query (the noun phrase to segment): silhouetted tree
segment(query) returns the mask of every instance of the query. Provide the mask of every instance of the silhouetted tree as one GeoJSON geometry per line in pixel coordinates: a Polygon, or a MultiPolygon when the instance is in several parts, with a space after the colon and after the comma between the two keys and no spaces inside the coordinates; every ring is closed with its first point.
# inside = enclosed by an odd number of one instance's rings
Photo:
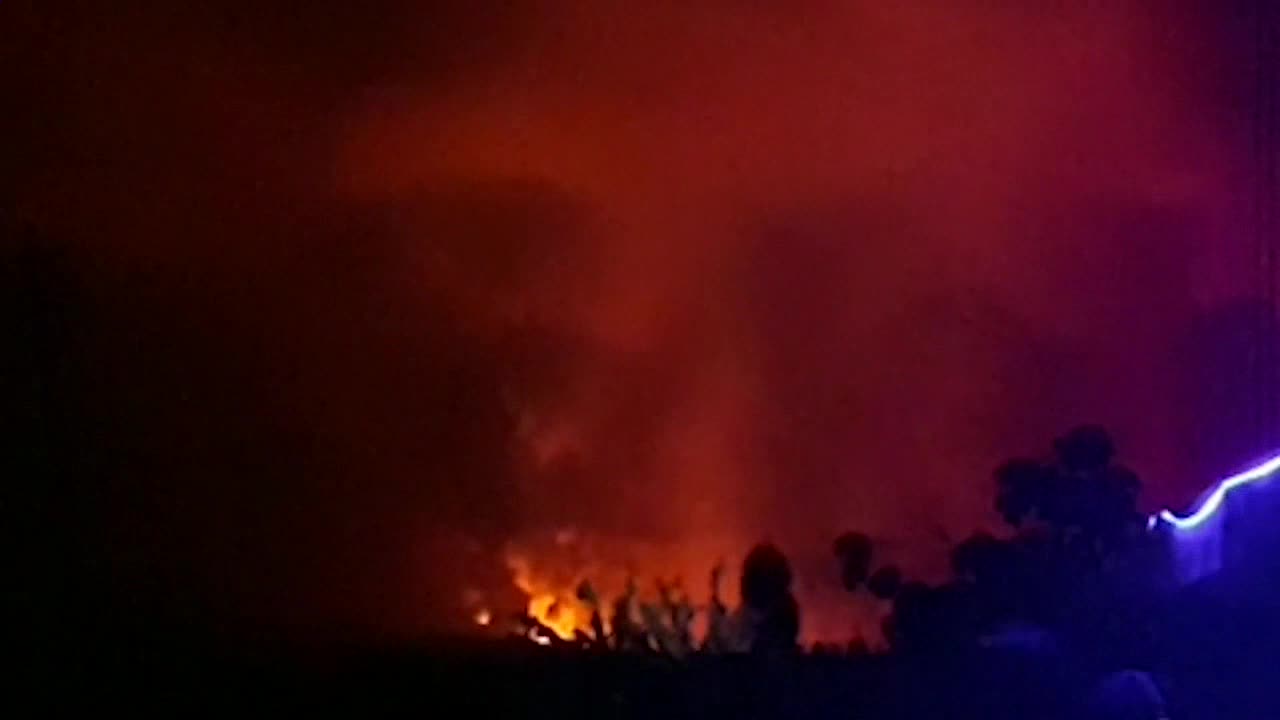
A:
{"type": "Polygon", "coordinates": [[[751,651],[764,652],[795,649],[799,633],[799,608],[791,591],[792,573],[789,561],[779,549],[770,544],[758,544],[750,551],[744,561],[740,581],[740,591],[751,639],[751,651]]]}
{"type": "Polygon", "coordinates": [[[703,645],[704,650],[714,653],[729,652],[735,650],[735,629],[727,606],[723,601],[721,588],[725,572],[724,563],[718,562],[713,568],[710,574],[710,600],[708,608],[707,632],[703,645]]]}
{"type": "Polygon", "coordinates": [[[1132,471],[1114,462],[1114,443],[1105,429],[1094,425],[1084,425],[1076,428],[1054,441],[1054,457],[1046,462],[1024,459],[1011,460],[998,468],[995,474],[997,489],[995,508],[1009,524],[1021,531],[1039,529],[1096,557],[1117,549],[1140,528],[1143,519],[1136,506],[1141,483],[1132,471]]]}
{"type": "Polygon", "coordinates": [[[1028,459],[1013,459],[1000,466],[995,473],[997,488],[995,507],[1005,522],[1015,527],[1020,527],[1045,513],[1050,505],[1054,480],[1052,475],[1042,463],[1028,459]]]}
{"type": "Polygon", "coordinates": [[[866,534],[855,532],[848,532],[839,536],[833,543],[833,551],[840,564],[842,584],[846,590],[853,591],[866,580],[869,572],[873,553],[873,542],[866,534]]]}
{"type": "Polygon", "coordinates": [[[1004,550],[1004,543],[988,533],[979,531],[961,542],[952,550],[950,558],[953,574],[958,578],[969,582],[978,583],[989,582],[1005,569],[1004,564],[1006,557],[1004,550]]]}
{"type": "Polygon", "coordinates": [[[866,585],[871,594],[880,600],[887,600],[893,598],[900,590],[903,580],[900,569],[892,565],[879,568],[868,579],[866,585]]]}
{"type": "Polygon", "coordinates": [[[576,591],[576,598],[587,606],[591,612],[590,622],[593,638],[593,646],[606,647],[608,643],[608,637],[605,630],[599,597],[591,583],[584,579],[579,585],[576,591]]]}
{"type": "Polygon", "coordinates": [[[950,558],[955,581],[935,589],[909,582],[896,594],[893,615],[886,627],[886,636],[897,648],[916,649],[971,643],[984,636],[999,636],[1012,627],[1048,628],[1056,632],[1115,634],[1100,619],[1109,612],[1121,612],[1127,600],[1111,596],[1107,560],[1137,549],[1144,521],[1136,506],[1140,485],[1134,473],[1116,462],[1113,439],[1098,425],[1077,427],[1054,441],[1052,454],[1045,460],[1017,459],[1004,463],[995,472],[995,508],[1015,532],[1004,539],[978,531],[954,547],[950,558]]]}
{"type": "Polygon", "coordinates": [[[897,650],[910,652],[933,651],[961,648],[972,643],[979,630],[973,620],[971,592],[965,586],[953,583],[932,587],[920,582],[908,582],[903,585],[894,600],[894,610],[883,626],[885,636],[897,650]]]}
{"type": "Polygon", "coordinates": [[[1113,441],[1105,429],[1096,425],[1084,425],[1076,428],[1054,441],[1054,448],[1058,459],[1062,467],[1069,472],[1077,474],[1089,473],[1109,466],[1115,455],[1115,449],[1113,441]]]}
{"type": "Polygon", "coordinates": [[[613,605],[613,611],[610,621],[612,632],[612,642],[614,649],[625,651],[639,651],[647,647],[647,639],[640,621],[637,595],[638,589],[634,578],[628,577],[624,593],[616,598],[613,605]]]}

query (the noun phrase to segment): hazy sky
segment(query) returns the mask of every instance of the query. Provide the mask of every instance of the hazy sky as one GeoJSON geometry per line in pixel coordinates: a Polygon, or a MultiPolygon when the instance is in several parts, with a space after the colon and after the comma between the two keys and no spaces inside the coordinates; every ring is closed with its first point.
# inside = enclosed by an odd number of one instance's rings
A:
{"type": "Polygon", "coordinates": [[[1042,451],[1054,435],[1083,420],[1107,424],[1157,501],[1184,502],[1216,466],[1239,461],[1240,414],[1215,419],[1247,398],[1234,348],[1252,291],[1252,106],[1248,12],[1223,2],[517,2],[498,5],[268,1],[55,9],[44,3],[5,2],[4,76],[23,108],[0,121],[14,154],[3,187],[18,218],[69,247],[87,298],[75,352],[88,386],[85,405],[111,460],[101,474],[104,542],[125,586],[158,587],[157,598],[197,598],[213,611],[306,625],[333,622],[411,632],[450,615],[462,586],[502,583],[499,543],[532,544],[569,525],[597,544],[597,562],[693,572],[763,536],[785,544],[814,585],[835,533],[856,526],[884,539],[890,555],[923,572],[937,565],[947,542],[990,520],[990,469],[1005,457],[1042,451]]]}

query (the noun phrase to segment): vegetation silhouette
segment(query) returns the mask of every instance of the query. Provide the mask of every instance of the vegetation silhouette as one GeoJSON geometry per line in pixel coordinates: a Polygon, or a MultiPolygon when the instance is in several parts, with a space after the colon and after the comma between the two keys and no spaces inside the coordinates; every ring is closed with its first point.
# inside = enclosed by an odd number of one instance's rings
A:
{"type": "MultiPolygon", "coordinates": [[[[865,717],[1019,717],[983,693],[1025,685],[1046,698],[1060,698],[1063,687],[1103,713],[1135,705],[1164,711],[1155,679],[1126,668],[1154,666],[1153,624],[1169,621],[1151,610],[1155,591],[1132,566],[1152,541],[1137,506],[1142,483],[1118,458],[1113,438],[1100,426],[1083,424],[1055,439],[1044,457],[1014,458],[997,467],[992,476],[992,508],[1006,525],[998,532],[976,531],[950,549],[951,579],[935,587],[906,577],[897,566],[880,563],[872,536],[848,531],[833,541],[834,576],[848,592],[866,592],[892,608],[882,625],[891,653],[873,655],[861,639],[806,655],[798,652],[801,622],[791,564],[780,548],[765,542],[750,549],[739,573],[740,606],[735,610],[722,596],[725,568],[713,569],[706,639],[699,645],[692,632],[695,609],[677,584],[665,585],[659,605],[640,604],[635,586],[608,605],[588,583],[579,588],[578,600],[591,608],[591,631],[563,643],[543,627],[537,636],[552,640],[550,649],[528,642],[503,645],[505,657],[528,659],[536,651],[545,669],[523,675],[506,669],[515,688],[538,680],[509,710],[527,710],[530,696],[546,701],[533,714],[566,715],[548,689],[595,661],[572,701],[638,718],[666,714],[673,708],[703,708],[703,716],[738,716],[796,708],[793,682],[804,682],[805,715],[846,717],[856,707],[865,717]],[[935,704],[913,710],[910,701],[922,688],[960,708],[981,708],[984,713],[946,715],[935,704]],[[777,664],[736,666],[730,657],[787,657],[807,668],[799,676],[777,664]],[[1089,682],[1047,669],[1069,652],[1089,682]],[[996,673],[1004,656],[1036,678],[1031,684],[996,673]],[[950,668],[953,680],[934,673],[937,667],[950,668]],[[895,686],[889,667],[906,678],[895,686]],[[678,660],[682,675],[672,676],[672,659],[678,660]],[[770,693],[792,693],[784,703],[770,693]]],[[[107,648],[138,641],[114,605],[94,606],[99,577],[78,552],[80,537],[47,532],[51,526],[92,529],[73,514],[93,487],[96,452],[77,379],[76,334],[91,306],[76,285],[73,264],[56,247],[7,224],[17,250],[4,256],[2,305],[6,345],[0,378],[10,403],[6,421],[9,527],[21,541],[8,546],[6,560],[16,591],[6,595],[6,612],[24,620],[22,646],[38,650],[28,657],[69,676],[69,658],[84,663],[89,643],[107,648]]],[[[174,685],[240,676],[189,648],[148,639],[148,660],[121,667],[142,676],[156,667],[169,666],[174,685]],[[192,673],[180,679],[173,667],[192,673]]],[[[379,680],[343,675],[358,707],[388,678],[379,671],[379,680]]],[[[334,694],[279,682],[306,707],[334,694]]],[[[1265,617],[1233,624],[1234,638],[1266,625],[1265,617]]],[[[503,668],[506,661],[463,659],[479,668],[503,668]]],[[[98,680],[108,685],[119,676],[104,673],[98,680]]],[[[445,663],[439,677],[458,671],[445,663]]],[[[437,690],[443,697],[463,684],[437,690]]],[[[1064,700],[1062,717],[1076,706],[1064,700]]],[[[1039,706],[1027,698],[1021,709],[1039,706]]]]}
{"type": "MultiPolygon", "coordinates": [[[[1049,645],[1049,638],[1064,637],[1087,644],[1116,639],[1103,615],[1128,616],[1127,608],[1150,593],[1123,593],[1111,577],[1124,558],[1148,541],[1137,505],[1141,484],[1135,473],[1117,461],[1114,441],[1102,427],[1083,424],[1055,440],[1047,458],[1012,458],[994,471],[994,508],[1009,528],[1004,538],[979,530],[954,546],[950,554],[953,579],[935,588],[909,581],[895,595],[892,615],[885,622],[885,637],[898,652],[945,651],[1005,643],[1049,645]]],[[[1137,638],[1124,638],[1124,644],[1137,643],[1137,638]]]]}

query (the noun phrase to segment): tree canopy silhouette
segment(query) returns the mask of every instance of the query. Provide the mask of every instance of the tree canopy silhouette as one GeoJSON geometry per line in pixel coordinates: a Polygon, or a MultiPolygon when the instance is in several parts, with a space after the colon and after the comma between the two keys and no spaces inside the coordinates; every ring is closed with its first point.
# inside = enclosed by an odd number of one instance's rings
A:
{"type": "Polygon", "coordinates": [[[894,593],[894,612],[885,627],[886,638],[898,649],[914,650],[971,644],[1014,628],[1038,627],[1061,633],[1106,626],[1099,614],[1120,612],[1125,602],[1109,596],[1108,569],[1112,559],[1135,548],[1141,541],[1144,517],[1136,510],[1140,483],[1135,473],[1117,462],[1114,441],[1102,427],[1083,424],[1053,441],[1051,454],[1042,459],[1020,458],[1008,461],[996,468],[994,507],[1013,532],[1007,538],[979,531],[957,544],[951,552],[952,581],[936,588],[909,581],[894,593]]]}
{"type": "Polygon", "coordinates": [[[1136,508],[1141,485],[1135,472],[1115,462],[1115,447],[1110,435],[1098,425],[1083,425],[1055,440],[1053,456],[1048,460],[1014,459],[1000,466],[995,473],[997,489],[995,507],[1008,524],[1020,531],[1043,531],[1060,541],[1086,546],[1098,554],[1117,549],[1141,527],[1143,518],[1136,508]]]}

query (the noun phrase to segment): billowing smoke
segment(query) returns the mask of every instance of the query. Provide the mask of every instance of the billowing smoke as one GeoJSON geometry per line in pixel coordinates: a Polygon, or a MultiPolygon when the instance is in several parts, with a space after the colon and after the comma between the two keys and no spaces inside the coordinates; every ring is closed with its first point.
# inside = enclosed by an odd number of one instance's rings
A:
{"type": "MultiPolygon", "coordinates": [[[[713,561],[769,537],[792,552],[811,598],[835,585],[828,542],[849,527],[872,533],[889,559],[936,577],[947,541],[989,521],[989,470],[1003,457],[1040,449],[1053,434],[1080,420],[1107,424],[1160,500],[1184,499],[1217,448],[1202,418],[1240,395],[1205,390],[1237,360],[1188,350],[1219,334],[1218,307],[1248,299],[1249,140],[1242,14],[1148,9],[1145,3],[789,3],[537,3],[490,11],[273,3],[115,14],[106,25],[14,9],[29,35],[15,50],[42,79],[22,87],[53,124],[5,120],[27,139],[17,210],[24,219],[75,247],[94,308],[82,349],[93,418],[109,427],[109,554],[122,576],[176,588],[223,611],[305,625],[338,622],[402,634],[467,620],[459,607],[507,580],[502,548],[534,546],[568,527],[597,548],[590,563],[680,576],[698,588],[713,561]]],[[[826,615],[822,632],[837,633],[848,618],[826,615]]]]}

